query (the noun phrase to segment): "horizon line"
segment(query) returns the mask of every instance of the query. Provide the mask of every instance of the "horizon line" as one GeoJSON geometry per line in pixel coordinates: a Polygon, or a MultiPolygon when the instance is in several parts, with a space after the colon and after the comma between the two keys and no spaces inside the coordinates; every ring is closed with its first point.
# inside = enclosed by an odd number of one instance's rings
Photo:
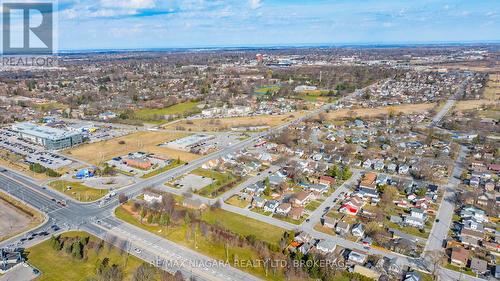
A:
{"type": "Polygon", "coordinates": [[[82,52],[108,52],[112,51],[119,52],[140,52],[155,51],[178,50],[190,50],[209,49],[213,50],[218,49],[224,50],[235,49],[250,49],[261,48],[265,49],[282,48],[318,48],[325,47],[329,48],[342,47],[392,47],[425,46],[446,46],[469,45],[495,45],[500,44],[500,40],[470,40],[468,41],[417,41],[413,42],[409,41],[393,42],[355,42],[333,43],[303,43],[265,44],[245,45],[241,44],[229,45],[204,45],[161,47],[122,48],[88,48],[80,49],[72,48],[57,50],[57,54],[61,53],[82,52]]]}

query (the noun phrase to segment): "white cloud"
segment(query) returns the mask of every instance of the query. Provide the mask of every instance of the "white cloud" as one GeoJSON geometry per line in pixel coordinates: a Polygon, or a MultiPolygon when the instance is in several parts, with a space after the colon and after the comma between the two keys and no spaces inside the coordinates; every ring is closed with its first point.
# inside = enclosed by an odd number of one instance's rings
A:
{"type": "Polygon", "coordinates": [[[100,2],[102,7],[108,8],[119,9],[150,9],[155,7],[155,1],[153,0],[125,0],[127,1],[119,0],[101,0],[100,2]]]}
{"type": "Polygon", "coordinates": [[[262,4],[261,1],[262,0],[249,0],[250,8],[255,10],[256,9],[260,8],[262,4]]]}

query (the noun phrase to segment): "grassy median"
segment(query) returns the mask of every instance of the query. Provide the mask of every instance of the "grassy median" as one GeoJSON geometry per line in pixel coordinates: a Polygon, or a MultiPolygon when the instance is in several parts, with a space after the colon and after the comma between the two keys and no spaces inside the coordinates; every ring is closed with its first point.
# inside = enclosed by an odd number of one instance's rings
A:
{"type": "Polygon", "coordinates": [[[49,183],[49,187],[50,187],[71,197],[79,201],[85,202],[94,201],[101,198],[107,194],[109,190],[103,189],[98,189],[89,187],[81,183],[77,182],[73,182],[67,181],[60,180],[49,183]]]}

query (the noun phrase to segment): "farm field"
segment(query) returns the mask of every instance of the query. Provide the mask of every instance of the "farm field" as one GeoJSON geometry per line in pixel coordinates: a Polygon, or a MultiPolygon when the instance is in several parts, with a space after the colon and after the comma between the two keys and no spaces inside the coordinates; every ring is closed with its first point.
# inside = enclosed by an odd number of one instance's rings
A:
{"type": "Polygon", "coordinates": [[[350,109],[343,109],[335,111],[332,111],[327,114],[327,119],[335,119],[349,117],[369,117],[392,113],[396,114],[400,113],[418,113],[428,111],[432,109],[438,105],[435,103],[423,103],[419,104],[406,104],[402,105],[388,106],[372,108],[350,109]]]}
{"type": "Polygon", "coordinates": [[[482,99],[480,100],[476,100],[458,101],[455,105],[453,111],[463,111],[476,109],[482,106],[489,105],[499,104],[499,101],[492,100],[486,99],[482,99]]]}
{"type": "Polygon", "coordinates": [[[141,109],[134,112],[132,118],[150,123],[156,123],[160,124],[168,121],[162,117],[169,115],[176,115],[181,117],[185,115],[191,115],[201,111],[198,107],[199,102],[194,102],[190,101],[188,102],[180,103],[169,107],[158,109],[141,109]]]}
{"type": "Polygon", "coordinates": [[[295,112],[283,115],[267,115],[243,117],[219,118],[189,120],[183,120],[179,122],[165,126],[164,128],[171,130],[194,131],[230,131],[232,127],[255,126],[267,126],[274,127],[304,115],[306,111],[302,111],[298,112],[295,112]]]}
{"type": "Polygon", "coordinates": [[[114,157],[125,155],[131,152],[141,151],[149,153],[154,153],[164,157],[177,159],[178,158],[183,161],[189,161],[200,156],[186,152],[156,146],[159,144],[186,136],[188,134],[180,133],[172,133],[148,131],[142,131],[113,139],[89,144],[85,144],[77,147],[66,150],[62,153],[94,165],[99,165],[114,157]]]}

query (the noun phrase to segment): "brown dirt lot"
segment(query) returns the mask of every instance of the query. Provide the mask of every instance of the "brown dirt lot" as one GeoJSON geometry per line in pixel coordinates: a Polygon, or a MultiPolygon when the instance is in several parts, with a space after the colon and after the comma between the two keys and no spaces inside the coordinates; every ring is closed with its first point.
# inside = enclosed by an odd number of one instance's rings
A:
{"type": "Polygon", "coordinates": [[[199,157],[198,155],[186,152],[159,147],[156,145],[186,136],[188,134],[182,133],[159,132],[149,131],[141,131],[136,133],[131,134],[110,140],[90,144],[86,144],[64,151],[64,153],[70,156],[95,165],[98,165],[114,157],[125,155],[131,152],[141,151],[150,153],[154,153],[161,156],[175,159],[179,156],[182,161],[189,161],[199,157]],[[124,144],[120,144],[123,140],[124,144]]]}
{"type": "Polygon", "coordinates": [[[42,216],[27,207],[22,205],[18,202],[3,193],[0,193],[0,242],[8,238],[16,235],[34,227],[42,222],[43,220],[42,216]]]}
{"type": "Polygon", "coordinates": [[[500,101],[482,99],[480,100],[479,100],[458,101],[455,105],[453,111],[463,111],[476,109],[482,106],[487,105],[492,105],[500,103],[498,102],[500,101]]]}
{"type": "Polygon", "coordinates": [[[484,98],[487,99],[492,100],[496,100],[496,101],[500,100],[500,74],[490,74],[489,79],[489,80],[486,87],[484,91],[484,98]]]}
{"type": "Polygon", "coordinates": [[[327,115],[327,119],[335,119],[349,117],[372,117],[390,113],[392,112],[396,114],[400,113],[418,113],[428,111],[436,107],[436,103],[424,103],[420,104],[409,104],[393,106],[389,106],[372,108],[349,109],[345,109],[329,112],[327,115]]]}
{"type": "Polygon", "coordinates": [[[307,113],[304,111],[281,115],[271,115],[255,116],[245,117],[223,118],[200,119],[194,120],[185,120],[165,126],[164,129],[173,130],[177,130],[180,126],[186,131],[227,131],[231,130],[231,127],[240,126],[269,126],[274,127],[301,116],[307,113]]]}

